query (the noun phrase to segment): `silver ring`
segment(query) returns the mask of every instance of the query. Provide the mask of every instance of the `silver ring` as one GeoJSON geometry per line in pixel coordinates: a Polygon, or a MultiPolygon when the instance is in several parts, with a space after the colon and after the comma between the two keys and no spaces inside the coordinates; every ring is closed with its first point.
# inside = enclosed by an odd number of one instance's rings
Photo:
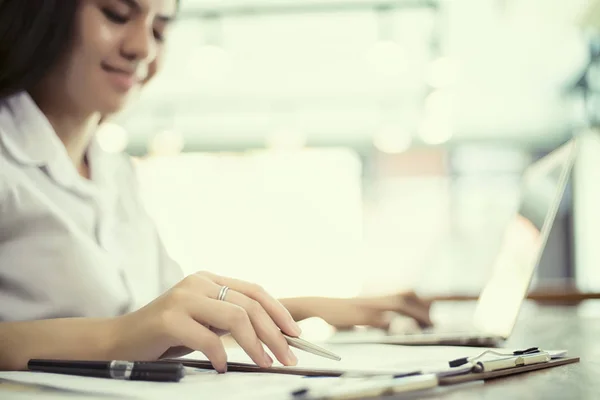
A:
{"type": "Polygon", "coordinates": [[[222,301],[224,301],[226,296],[229,289],[230,288],[226,286],[222,286],[218,296],[217,300],[222,301]]]}

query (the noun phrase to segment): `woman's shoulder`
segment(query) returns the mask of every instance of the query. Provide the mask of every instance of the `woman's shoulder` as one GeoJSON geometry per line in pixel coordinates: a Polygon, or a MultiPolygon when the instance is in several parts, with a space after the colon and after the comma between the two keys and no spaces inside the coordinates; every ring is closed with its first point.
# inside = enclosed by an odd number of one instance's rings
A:
{"type": "Polygon", "coordinates": [[[8,180],[6,176],[6,169],[5,160],[3,160],[3,156],[0,150],[0,207],[5,198],[8,191],[8,180]]]}
{"type": "Polygon", "coordinates": [[[0,227],[8,215],[14,215],[16,205],[18,201],[17,188],[21,185],[19,172],[2,147],[0,142],[0,227]]]}
{"type": "Polygon", "coordinates": [[[0,98],[0,200],[7,190],[22,181],[24,177],[23,171],[28,168],[41,165],[50,147],[45,146],[37,140],[37,135],[44,135],[47,129],[52,129],[49,123],[45,119],[33,101],[26,92],[19,92],[8,97],[0,98]]]}
{"type": "Polygon", "coordinates": [[[11,187],[15,185],[17,178],[14,164],[10,160],[6,151],[2,143],[1,137],[2,133],[2,126],[0,126],[0,206],[6,197],[11,187]]]}
{"type": "Polygon", "coordinates": [[[7,103],[7,99],[0,99],[0,203],[4,197],[7,188],[8,182],[10,176],[9,171],[10,166],[7,161],[7,155],[5,145],[5,140],[4,136],[8,133],[7,131],[13,127],[9,125],[10,120],[7,115],[8,111],[6,105],[7,103]]]}

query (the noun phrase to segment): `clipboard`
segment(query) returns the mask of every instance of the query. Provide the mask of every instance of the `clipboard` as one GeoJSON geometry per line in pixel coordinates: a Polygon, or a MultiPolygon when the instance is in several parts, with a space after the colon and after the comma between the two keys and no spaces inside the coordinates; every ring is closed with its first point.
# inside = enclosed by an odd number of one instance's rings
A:
{"type": "Polygon", "coordinates": [[[482,380],[486,381],[498,378],[521,374],[523,373],[566,365],[580,362],[580,357],[566,357],[551,360],[546,362],[520,366],[488,372],[472,372],[467,374],[448,376],[439,376],[439,386],[446,386],[470,382],[482,380]]]}
{"type": "Polygon", "coordinates": [[[433,390],[438,387],[446,387],[469,382],[484,381],[505,376],[514,375],[578,362],[580,358],[566,358],[553,360],[546,362],[481,373],[473,372],[460,375],[445,377],[434,374],[426,374],[392,379],[383,377],[379,378],[365,378],[354,381],[335,381],[326,385],[313,387],[306,385],[293,392],[292,396],[298,400],[320,400],[324,399],[337,400],[379,399],[383,396],[401,393],[414,394],[429,390],[433,390]]]}
{"type": "MultiPolygon", "coordinates": [[[[556,358],[546,362],[520,366],[488,372],[475,372],[446,375],[438,373],[440,385],[449,385],[480,380],[486,380],[518,374],[526,372],[555,367],[580,362],[580,357],[566,357],[562,358],[556,358]]],[[[274,373],[295,375],[311,377],[339,377],[347,375],[347,370],[342,370],[294,367],[275,366],[268,368],[263,368],[254,364],[235,362],[228,362],[228,371],[235,372],[264,373],[274,373]]],[[[397,377],[415,376],[424,373],[420,370],[408,371],[394,371],[367,370],[354,372],[365,377],[371,376],[390,375],[397,377]]],[[[187,367],[210,370],[214,370],[210,361],[178,358],[173,359],[164,359],[160,361],[181,363],[187,367]]]]}

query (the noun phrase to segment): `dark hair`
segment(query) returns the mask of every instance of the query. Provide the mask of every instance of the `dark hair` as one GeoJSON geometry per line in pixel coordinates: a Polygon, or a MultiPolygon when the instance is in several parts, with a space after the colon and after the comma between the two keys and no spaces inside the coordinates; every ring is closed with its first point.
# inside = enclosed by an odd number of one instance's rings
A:
{"type": "Polygon", "coordinates": [[[79,0],[0,0],[0,99],[22,90],[29,90],[39,82],[67,49],[72,37],[76,13],[79,0]]]}
{"type": "MultiPolygon", "coordinates": [[[[29,90],[36,85],[55,64],[68,48],[74,32],[75,20],[79,0],[0,0],[0,99],[23,90],[29,90]]],[[[175,0],[179,9],[181,0],[175,0]]]]}

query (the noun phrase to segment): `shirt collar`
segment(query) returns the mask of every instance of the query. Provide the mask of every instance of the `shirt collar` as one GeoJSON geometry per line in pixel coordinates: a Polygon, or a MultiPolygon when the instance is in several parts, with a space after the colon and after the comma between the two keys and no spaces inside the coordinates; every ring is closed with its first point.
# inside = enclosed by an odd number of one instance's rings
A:
{"type": "Polygon", "coordinates": [[[59,184],[70,189],[75,189],[84,194],[92,194],[96,189],[97,183],[106,183],[105,174],[110,171],[104,171],[109,165],[103,160],[104,152],[100,149],[96,139],[92,138],[87,154],[88,160],[92,168],[92,182],[82,178],[73,164],[63,144],[58,137],[49,121],[27,92],[22,92],[0,101],[0,138],[5,148],[14,160],[23,165],[37,166],[42,168],[59,184]]]}
{"type": "Polygon", "coordinates": [[[27,92],[21,92],[3,100],[0,106],[0,130],[2,130],[2,138],[7,150],[14,159],[21,164],[42,166],[50,164],[62,155],[67,156],[66,150],[56,135],[50,123],[27,92]]]}

